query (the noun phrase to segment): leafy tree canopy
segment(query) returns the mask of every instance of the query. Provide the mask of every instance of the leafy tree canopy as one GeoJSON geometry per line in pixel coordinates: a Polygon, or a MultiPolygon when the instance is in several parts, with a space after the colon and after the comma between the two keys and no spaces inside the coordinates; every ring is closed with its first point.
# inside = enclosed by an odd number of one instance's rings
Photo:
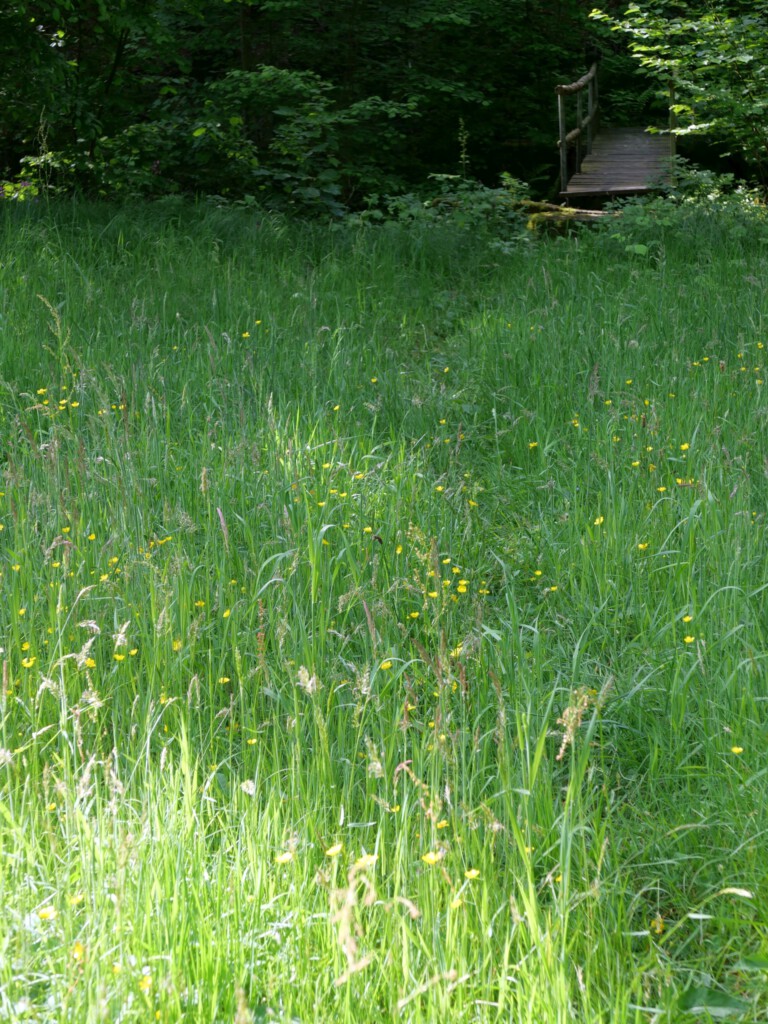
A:
{"type": "Polygon", "coordinates": [[[362,203],[366,195],[399,192],[435,173],[465,171],[491,184],[505,170],[547,190],[554,182],[556,119],[553,85],[580,76],[598,51],[603,51],[606,91],[615,101],[606,114],[637,122],[641,92],[628,72],[626,36],[633,54],[658,83],[674,76],[681,132],[712,131],[765,179],[766,31],[768,0],[681,4],[650,0],[622,12],[613,0],[590,20],[587,0],[390,0],[386,5],[367,0],[9,0],[0,9],[0,174],[108,196],[210,192],[280,207],[336,211],[362,203]]]}
{"type": "Polygon", "coordinates": [[[502,170],[545,178],[554,159],[555,115],[553,84],[583,71],[589,35],[588,6],[580,0],[486,0],[485,4],[457,0],[248,0],[13,0],[0,12],[0,99],[7,114],[0,129],[0,167],[7,174],[43,175],[55,184],[110,195],[201,191],[266,200],[277,205],[356,203],[369,191],[395,191],[434,172],[456,171],[459,161],[459,126],[464,122],[469,138],[468,156],[472,173],[495,181],[502,170]]]}
{"type": "Polygon", "coordinates": [[[615,16],[598,9],[592,12],[593,18],[628,37],[631,51],[641,67],[665,89],[672,83],[675,101],[672,109],[678,123],[675,130],[679,135],[706,134],[720,142],[728,154],[738,154],[764,186],[768,183],[768,0],[709,0],[705,3],[678,3],[667,0],[645,0],[630,5],[623,15],[615,16]]]}

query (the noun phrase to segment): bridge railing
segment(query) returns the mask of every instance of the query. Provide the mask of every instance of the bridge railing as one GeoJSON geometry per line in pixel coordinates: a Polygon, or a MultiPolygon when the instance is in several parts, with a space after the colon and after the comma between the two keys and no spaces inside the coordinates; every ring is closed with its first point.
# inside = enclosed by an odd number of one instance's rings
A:
{"type": "Polygon", "coordinates": [[[597,130],[598,102],[597,63],[593,63],[588,72],[575,82],[556,86],[558,105],[559,137],[561,190],[565,190],[568,180],[568,152],[570,148],[575,148],[575,173],[580,172],[583,156],[591,152],[593,138],[597,130]],[[576,95],[576,126],[568,132],[566,109],[566,97],[576,95]],[[584,93],[586,89],[587,111],[585,117],[584,110],[584,93]]]}

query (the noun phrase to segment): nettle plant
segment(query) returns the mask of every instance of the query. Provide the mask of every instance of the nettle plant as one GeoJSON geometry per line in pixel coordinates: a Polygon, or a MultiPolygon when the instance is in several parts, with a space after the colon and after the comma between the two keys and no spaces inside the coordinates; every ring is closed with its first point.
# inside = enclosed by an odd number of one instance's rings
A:
{"type": "Polygon", "coordinates": [[[704,10],[696,11],[666,0],[646,0],[630,5],[622,17],[616,18],[596,8],[591,17],[629,36],[630,51],[640,64],[666,91],[673,86],[673,97],[670,109],[677,124],[672,130],[678,135],[709,135],[725,146],[724,155],[735,155],[743,159],[764,189],[768,186],[768,0],[750,0],[749,4],[712,0],[704,10]]]}
{"type": "Polygon", "coordinates": [[[669,245],[683,244],[689,248],[704,251],[712,246],[739,245],[749,238],[761,244],[768,244],[768,213],[760,191],[737,181],[732,174],[722,174],[693,166],[685,159],[678,156],[672,162],[671,180],[660,193],[642,195],[614,202],[611,208],[618,218],[608,218],[598,227],[612,244],[618,244],[626,253],[658,262],[663,259],[669,245]]]}
{"type": "MultiPolygon", "coordinates": [[[[189,88],[169,79],[147,116],[110,137],[99,139],[99,188],[107,194],[134,195],[205,192],[232,200],[253,201],[272,208],[310,214],[343,215],[355,196],[383,180],[371,156],[371,138],[387,137],[386,145],[396,145],[404,122],[417,114],[415,105],[370,97],[345,105],[339,102],[333,86],[313,72],[262,66],[252,71],[229,71],[223,78],[189,88]]],[[[384,181],[394,188],[403,184],[398,180],[384,181]]]]}
{"type": "Polygon", "coordinates": [[[531,240],[530,232],[525,229],[526,216],[524,205],[529,196],[528,185],[505,172],[501,177],[501,187],[488,187],[475,179],[458,174],[431,174],[420,191],[389,195],[370,194],[366,199],[367,208],[355,218],[362,223],[397,222],[403,224],[442,224],[452,229],[483,235],[495,250],[506,252],[531,240]]]}

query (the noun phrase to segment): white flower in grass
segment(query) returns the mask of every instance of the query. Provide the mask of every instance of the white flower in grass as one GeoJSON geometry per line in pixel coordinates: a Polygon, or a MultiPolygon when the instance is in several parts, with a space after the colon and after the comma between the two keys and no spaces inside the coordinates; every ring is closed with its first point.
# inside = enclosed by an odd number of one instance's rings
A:
{"type": "Polygon", "coordinates": [[[308,695],[313,695],[321,689],[321,685],[315,674],[310,675],[306,667],[302,665],[298,671],[298,684],[308,695]]]}

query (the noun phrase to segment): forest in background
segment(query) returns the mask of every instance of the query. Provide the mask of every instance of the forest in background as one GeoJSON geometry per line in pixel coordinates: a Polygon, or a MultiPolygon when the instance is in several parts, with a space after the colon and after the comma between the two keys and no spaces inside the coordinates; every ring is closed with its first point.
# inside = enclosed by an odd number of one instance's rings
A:
{"type": "MultiPolygon", "coordinates": [[[[680,119],[695,133],[712,131],[713,107],[743,106],[742,138],[764,114],[766,3],[762,0],[698,0],[684,5],[658,0],[628,6],[626,0],[609,0],[596,18],[590,0],[485,0],[393,0],[383,5],[364,0],[55,0],[10,0],[0,13],[0,173],[8,196],[24,181],[105,198],[209,194],[281,208],[336,213],[363,205],[367,197],[405,192],[435,174],[459,174],[496,186],[503,171],[528,183],[538,195],[552,195],[557,187],[555,84],[579,77],[595,57],[600,59],[603,122],[665,125],[665,80],[676,77],[680,119]]],[[[736,170],[744,169],[739,145],[735,147],[736,170]]]]}
{"type": "Polygon", "coordinates": [[[0,1019],[27,1024],[222,1024],[434,1024],[684,1024],[768,1020],[768,619],[766,615],[768,232],[768,0],[623,1],[597,12],[579,4],[457,3],[174,2],[2,2],[0,12],[0,600],[0,1019]],[[548,213],[516,199],[556,189],[554,83],[576,78],[599,53],[603,123],[665,123],[672,80],[681,147],[709,143],[720,171],[678,167],[672,187],[600,211],[588,230],[549,231],[548,213]]]}

